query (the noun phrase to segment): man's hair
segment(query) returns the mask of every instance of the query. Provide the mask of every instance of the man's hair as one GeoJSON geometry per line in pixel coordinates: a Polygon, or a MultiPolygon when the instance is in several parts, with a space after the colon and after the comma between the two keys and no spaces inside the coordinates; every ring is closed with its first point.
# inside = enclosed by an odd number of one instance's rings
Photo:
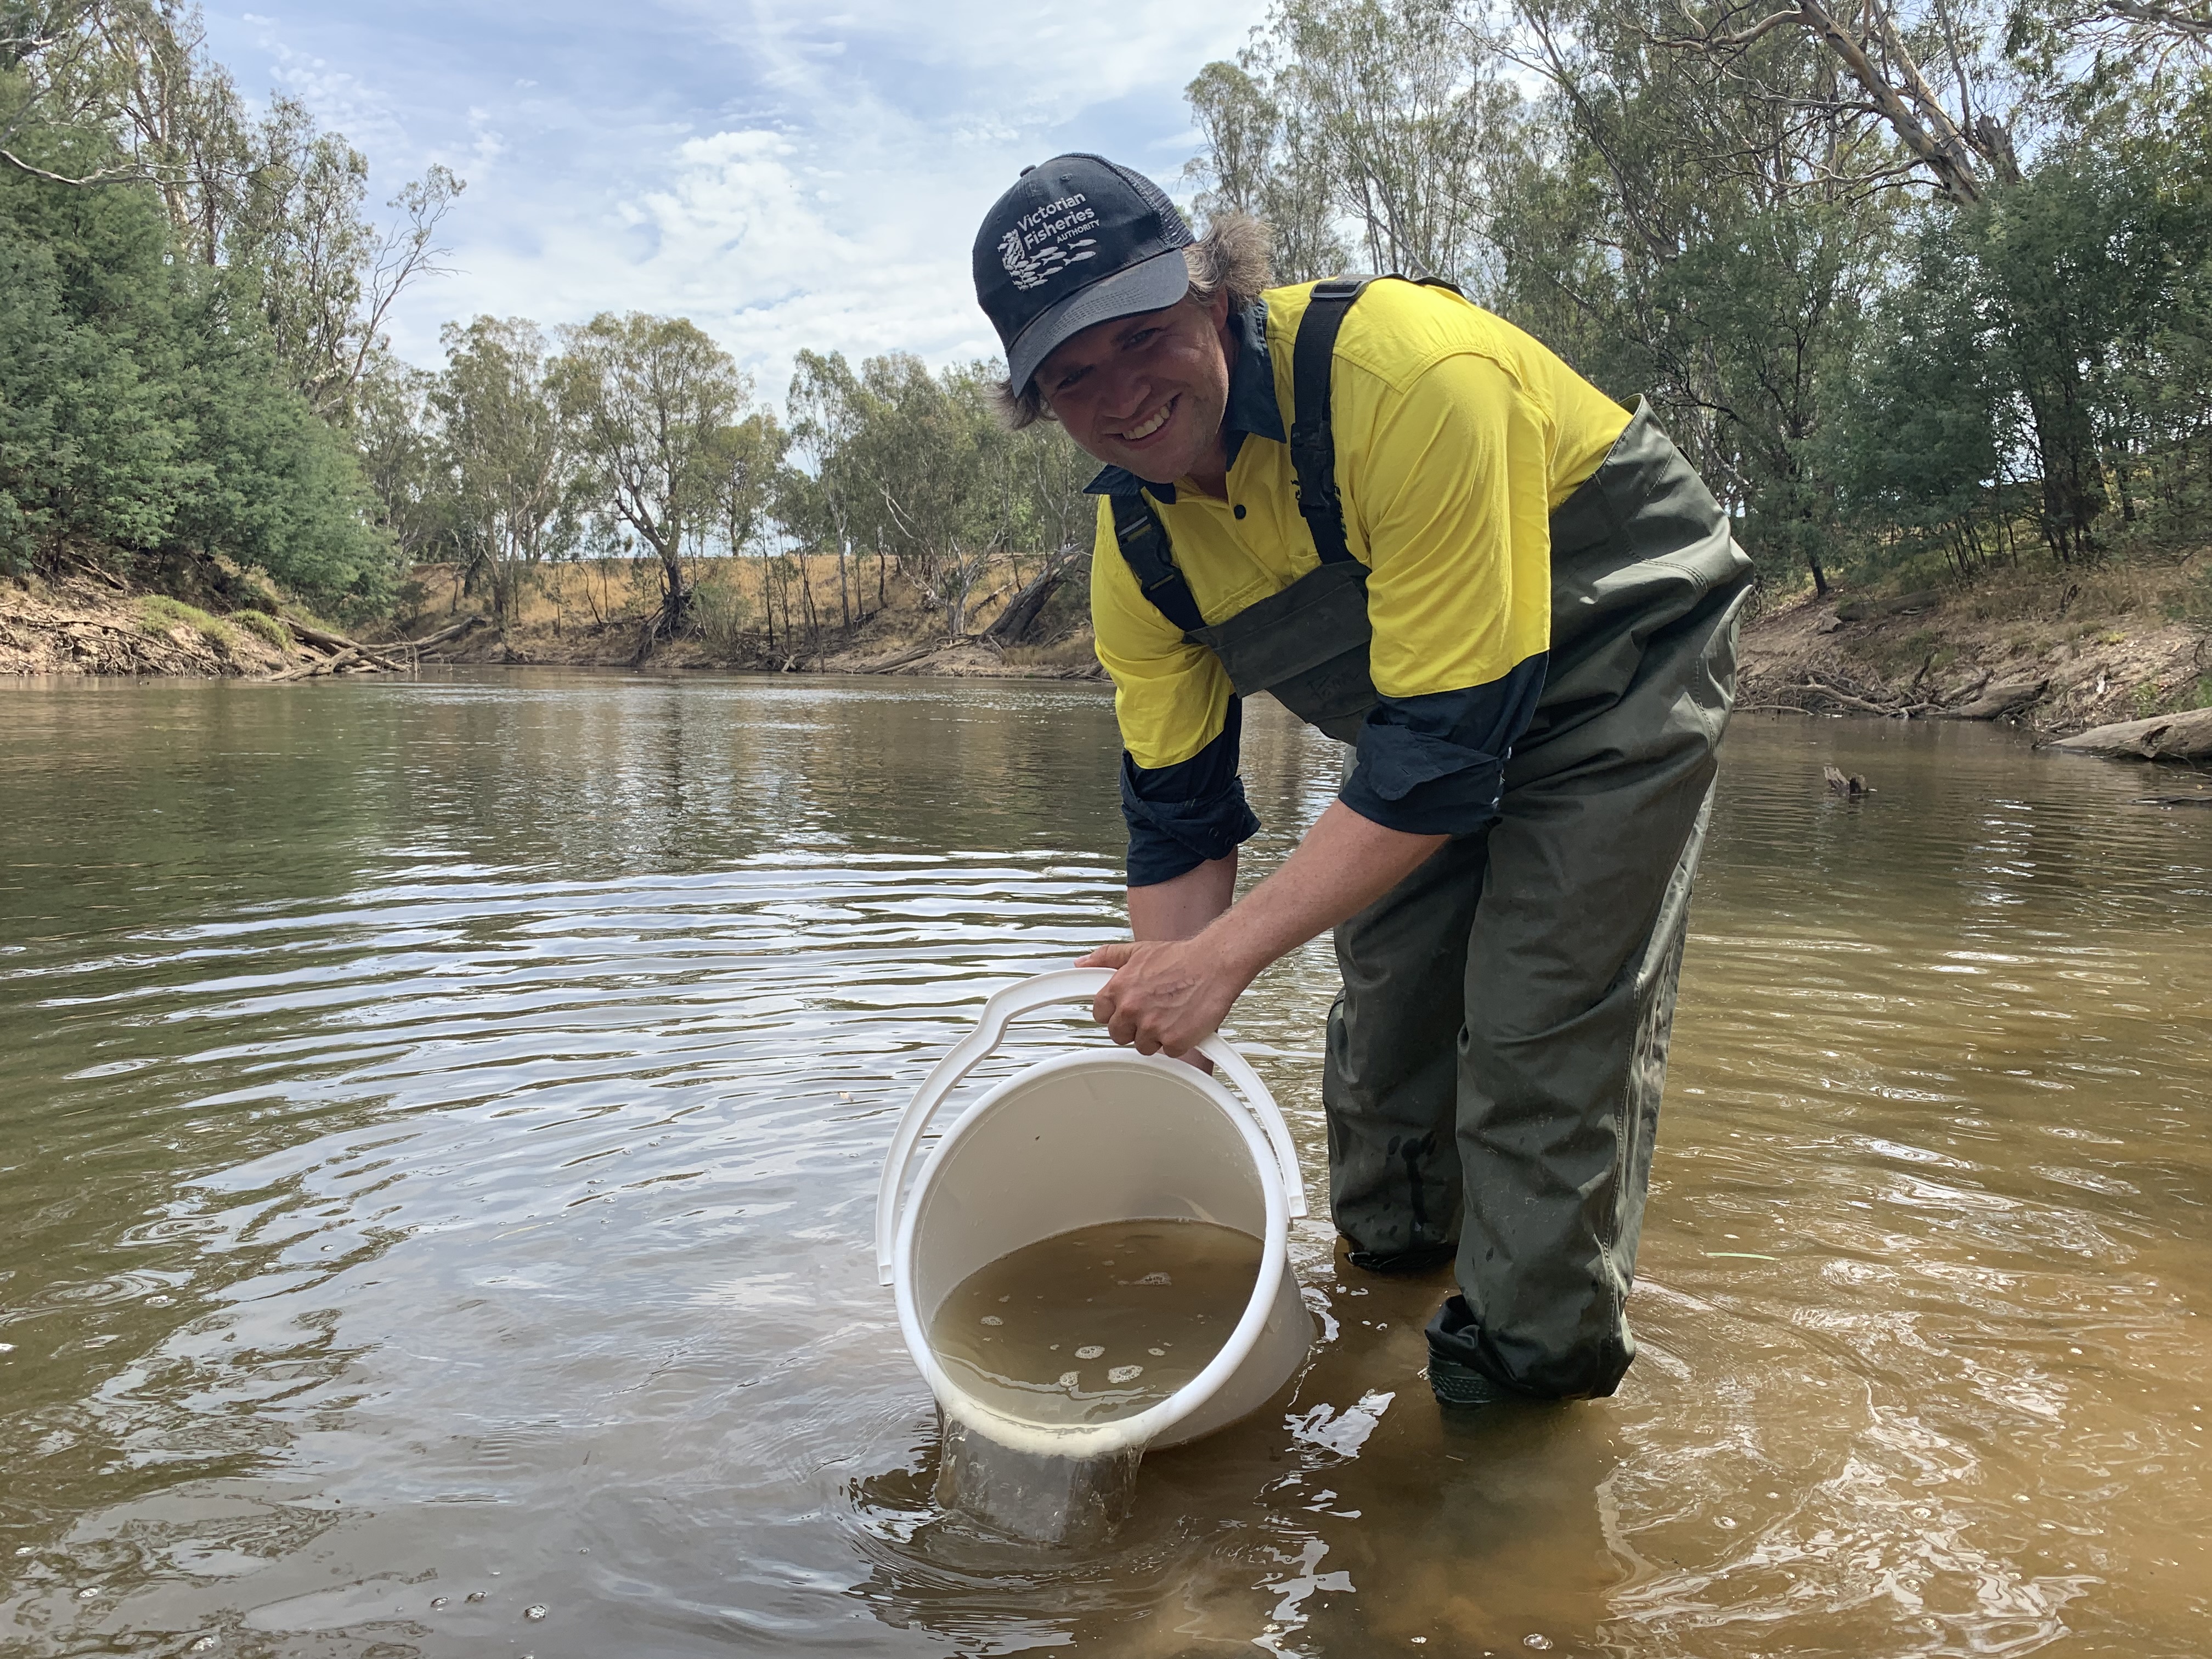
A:
{"type": "MultiPolygon", "coordinates": [[[[1246,214],[1230,212],[1213,216],[1204,235],[1182,251],[1191,276],[1186,301],[1202,307],[1210,303],[1217,293],[1226,291],[1231,313],[1249,307],[1272,282],[1271,255],[1273,234],[1267,222],[1246,214]]],[[[1019,430],[1051,416],[1034,375],[1027,386],[1018,391],[1002,378],[993,388],[1000,413],[1010,429],[1019,430]]]]}

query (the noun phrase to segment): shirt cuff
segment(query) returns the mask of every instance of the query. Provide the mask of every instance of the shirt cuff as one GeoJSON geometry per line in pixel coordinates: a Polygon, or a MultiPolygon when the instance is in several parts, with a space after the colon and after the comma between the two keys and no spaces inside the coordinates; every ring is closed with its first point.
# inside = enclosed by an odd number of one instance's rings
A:
{"type": "Polygon", "coordinates": [[[1415,834],[1466,834],[1480,829],[1498,816],[1504,763],[1532,718],[1545,684],[1547,655],[1540,652],[1520,664],[1502,678],[1480,686],[1401,698],[1381,698],[1358,734],[1355,766],[1340,790],[1340,799],[1358,814],[1389,829],[1415,834]]]}
{"type": "Polygon", "coordinates": [[[1126,880],[1130,887],[1149,886],[1171,880],[1203,863],[1223,858],[1259,830],[1261,824],[1247,802],[1238,772],[1242,704],[1233,697],[1229,701],[1223,732],[1196,755],[1176,765],[1158,769],[1140,769],[1125,751],[1121,767],[1121,799],[1129,834],[1126,880]]]}

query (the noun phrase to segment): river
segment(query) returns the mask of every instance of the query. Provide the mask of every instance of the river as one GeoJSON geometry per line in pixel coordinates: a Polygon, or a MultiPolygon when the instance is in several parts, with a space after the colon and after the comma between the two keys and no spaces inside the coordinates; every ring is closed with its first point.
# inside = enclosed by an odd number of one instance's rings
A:
{"type": "MultiPolygon", "coordinates": [[[[2063,1655],[2199,1656],[2212,1645],[2212,813],[2131,804],[2171,777],[2033,750],[1989,728],[1744,716],[1731,734],[1690,945],[1633,1316],[1643,1352],[1613,1401],[1440,1417],[1422,1382],[1420,1325],[1442,1289],[1339,1272],[1325,1219],[1300,1225],[1292,1249],[1326,1335],[1292,1399],[1200,1445],[1147,1460],[1136,1516],[1107,1553],[1055,1559],[981,1537],[932,1508],[933,1413],[870,1261],[874,1179],[898,1108],[992,987],[1067,959],[1121,927],[1110,701],[1088,684],[614,676],[512,669],[411,684],[40,683],[0,698],[0,1653],[336,1656],[1106,1655],[2063,1655]],[[1845,801],[1821,788],[1824,762],[1867,775],[1878,793],[1845,801]]],[[[1267,706],[1248,721],[1247,771],[1264,869],[1333,793],[1334,751],[1267,706]]],[[[1335,983],[1325,944],[1279,963],[1239,1005],[1234,1032],[1310,1050],[1335,983]]],[[[1324,1194],[1318,1066],[1293,1056],[1264,1061],[1324,1194]]],[[[1037,1022],[1023,1052],[1091,1034],[1037,1022]]]]}

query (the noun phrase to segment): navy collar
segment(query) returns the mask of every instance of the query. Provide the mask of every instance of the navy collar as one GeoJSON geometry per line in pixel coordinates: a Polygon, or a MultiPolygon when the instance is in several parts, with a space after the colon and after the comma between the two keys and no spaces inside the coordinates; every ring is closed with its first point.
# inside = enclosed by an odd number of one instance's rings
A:
{"type": "MultiPolygon", "coordinates": [[[[1266,337],[1266,302],[1257,301],[1234,317],[1231,326],[1238,348],[1231,367],[1222,432],[1227,461],[1232,466],[1247,435],[1256,435],[1280,442],[1286,441],[1266,337]]],[[[1132,495],[1146,489],[1164,504],[1176,501],[1175,484],[1151,483],[1118,466],[1107,466],[1085,489],[1091,495],[1132,495]]]]}

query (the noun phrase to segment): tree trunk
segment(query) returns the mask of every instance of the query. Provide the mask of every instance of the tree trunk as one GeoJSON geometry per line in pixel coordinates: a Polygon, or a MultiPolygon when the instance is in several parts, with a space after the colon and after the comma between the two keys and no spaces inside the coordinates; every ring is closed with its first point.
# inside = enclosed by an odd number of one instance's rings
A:
{"type": "Polygon", "coordinates": [[[811,578],[806,555],[802,552],[798,556],[800,580],[803,611],[806,619],[811,651],[818,662],[821,655],[820,630],[811,589],[811,578]]]}
{"type": "Polygon", "coordinates": [[[1014,596],[985,631],[985,636],[1006,645],[1021,644],[1040,615],[1072,571],[1074,561],[1057,558],[1048,560],[1044,568],[1014,596]]]}

